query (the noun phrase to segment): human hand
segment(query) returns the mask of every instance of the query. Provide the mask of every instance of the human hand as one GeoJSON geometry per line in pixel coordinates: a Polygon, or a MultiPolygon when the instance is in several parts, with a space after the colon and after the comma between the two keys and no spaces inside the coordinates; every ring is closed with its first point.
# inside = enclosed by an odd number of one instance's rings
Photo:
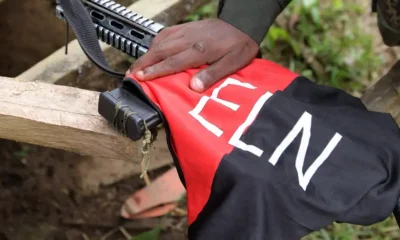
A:
{"type": "Polygon", "coordinates": [[[166,28],[159,33],[153,40],[148,52],[136,61],[128,70],[127,74],[133,74],[138,81],[145,81],[180,72],[190,68],[198,67],[206,64],[210,65],[194,76],[190,83],[191,89],[198,92],[202,92],[221,79],[239,70],[247,65],[256,57],[259,48],[258,44],[247,35],[229,24],[219,19],[209,19],[195,22],[191,22],[166,28]]]}

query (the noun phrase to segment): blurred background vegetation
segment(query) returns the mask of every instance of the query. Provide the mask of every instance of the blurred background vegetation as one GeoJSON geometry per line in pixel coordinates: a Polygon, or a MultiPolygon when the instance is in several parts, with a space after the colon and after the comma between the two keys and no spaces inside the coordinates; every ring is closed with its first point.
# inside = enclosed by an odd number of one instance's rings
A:
{"type": "MultiPolygon", "coordinates": [[[[263,58],[276,62],[298,73],[303,75],[320,84],[328,85],[343,89],[355,96],[361,96],[366,89],[387,71],[398,57],[398,53],[394,50],[383,45],[375,22],[376,16],[371,11],[370,1],[364,0],[294,0],[279,17],[268,33],[261,45],[263,58]]],[[[318,239],[333,240],[373,239],[377,240],[400,239],[400,231],[393,216],[380,223],[370,226],[359,226],[347,224],[334,224],[308,236],[302,240],[314,240],[318,239]]],[[[218,1],[214,0],[186,18],[186,21],[195,21],[216,16],[218,1]]]]}

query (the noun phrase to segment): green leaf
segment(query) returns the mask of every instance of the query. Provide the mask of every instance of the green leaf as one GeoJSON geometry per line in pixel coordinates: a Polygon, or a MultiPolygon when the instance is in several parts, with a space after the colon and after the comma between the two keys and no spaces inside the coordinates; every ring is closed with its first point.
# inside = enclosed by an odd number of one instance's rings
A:
{"type": "Polygon", "coordinates": [[[333,3],[333,5],[334,9],[338,10],[342,10],[343,8],[343,1],[341,0],[334,0],[333,3]]]}
{"type": "Polygon", "coordinates": [[[273,26],[272,26],[269,31],[268,34],[269,37],[271,37],[271,39],[275,41],[278,40],[283,40],[288,41],[289,37],[289,33],[284,29],[279,27],[273,26]]]}
{"type": "Polygon", "coordinates": [[[210,15],[210,14],[214,13],[215,9],[215,8],[212,4],[208,4],[208,5],[203,6],[200,11],[202,14],[206,14],[210,15]]]}
{"type": "Polygon", "coordinates": [[[191,14],[193,15],[189,15],[185,17],[184,21],[189,22],[193,21],[197,21],[199,17],[199,15],[197,14],[191,14]]]}
{"type": "Polygon", "coordinates": [[[295,63],[294,59],[290,59],[289,61],[290,61],[289,65],[289,69],[292,71],[296,71],[296,61],[295,63]]]}
{"type": "Polygon", "coordinates": [[[320,13],[318,8],[314,8],[312,9],[311,10],[311,14],[313,22],[318,26],[319,26],[321,22],[320,13]]]}
{"type": "Polygon", "coordinates": [[[289,42],[296,56],[300,56],[301,52],[301,50],[300,46],[297,41],[293,39],[289,39],[289,42]]]}
{"type": "Polygon", "coordinates": [[[316,4],[317,2],[317,0],[303,0],[302,3],[305,8],[309,8],[316,4]]]}
{"type": "Polygon", "coordinates": [[[160,227],[156,227],[149,231],[144,232],[130,239],[131,240],[158,240],[160,235],[161,229],[160,227]]]}
{"type": "Polygon", "coordinates": [[[301,75],[310,79],[313,77],[313,71],[310,69],[306,69],[302,71],[301,74],[301,75]]]}

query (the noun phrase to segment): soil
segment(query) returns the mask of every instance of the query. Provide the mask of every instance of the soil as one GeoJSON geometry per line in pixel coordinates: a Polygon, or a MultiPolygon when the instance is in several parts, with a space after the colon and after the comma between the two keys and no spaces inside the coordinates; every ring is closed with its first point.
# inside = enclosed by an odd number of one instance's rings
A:
{"type": "MultiPolygon", "coordinates": [[[[74,231],[85,232],[92,240],[102,236],[107,232],[119,226],[127,224],[126,228],[132,233],[144,230],[158,224],[157,220],[132,222],[124,222],[119,216],[120,208],[128,196],[145,185],[137,175],[112,185],[103,188],[94,196],[86,197],[82,196],[76,191],[78,182],[76,175],[75,168],[82,159],[78,154],[8,141],[0,140],[0,158],[2,162],[0,166],[0,212],[0,231],[11,239],[15,240],[24,239],[32,239],[32,232],[28,231],[30,238],[22,234],[34,226],[52,226],[39,231],[43,234],[52,234],[57,231],[56,237],[74,231]]],[[[149,174],[152,179],[167,169],[160,169],[149,174]]],[[[168,225],[172,226],[176,223],[180,222],[181,218],[171,219],[168,225]]],[[[184,239],[184,231],[176,231],[175,235],[180,234],[180,238],[176,237],[175,239],[184,239]]]]}
{"type": "MultiPolygon", "coordinates": [[[[49,55],[64,44],[66,35],[65,32],[65,25],[62,20],[56,19],[54,8],[55,4],[55,0],[32,0],[28,1],[22,0],[5,0],[0,5],[0,31],[1,35],[0,56],[0,76],[14,77],[21,73],[45,57],[49,55]],[[44,29],[50,30],[52,34],[43,34],[44,29]]],[[[73,37],[72,32],[70,37],[73,37]]]]}
{"type": "MultiPolygon", "coordinates": [[[[79,155],[69,152],[13,142],[0,139],[0,158],[2,162],[0,166],[0,213],[0,232],[9,238],[14,240],[33,239],[32,236],[40,233],[41,237],[45,236],[50,240],[72,233],[86,234],[91,239],[97,239],[119,226],[123,226],[132,234],[154,227],[159,223],[159,219],[153,219],[133,222],[129,221],[123,221],[119,216],[120,209],[125,200],[134,192],[144,186],[143,181],[137,175],[112,185],[104,187],[95,196],[85,197],[79,194],[75,169],[82,159],[79,155]],[[30,229],[36,229],[34,234],[30,229]],[[37,231],[39,225],[41,230],[37,231]]],[[[180,222],[183,218],[169,218],[166,228],[172,227],[180,222]]],[[[176,239],[185,239],[184,230],[179,231],[169,231],[168,234],[174,234],[176,239]]],[[[168,169],[163,168],[149,174],[152,179],[168,169]]]]}
{"type": "MultiPolygon", "coordinates": [[[[152,219],[136,221],[123,221],[119,216],[120,208],[125,200],[133,193],[145,185],[143,180],[135,176],[112,185],[103,187],[95,196],[81,196],[79,190],[79,177],[75,168],[85,159],[76,154],[64,151],[4,140],[0,139],[0,240],[44,239],[49,240],[101,239],[108,234],[107,239],[127,239],[117,227],[122,226],[133,236],[141,232],[152,228],[160,224],[161,219],[152,219]],[[116,231],[112,235],[109,231],[116,231]]],[[[1,38],[0,51],[0,76],[15,77],[64,45],[65,41],[65,24],[54,16],[55,0],[5,0],[0,3],[0,34],[1,38]]],[[[161,222],[167,231],[163,231],[162,239],[186,239],[181,217],[169,217],[161,222]],[[170,229],[177,224],[179,229],[170,229]]],[[[149,173],[152,179],[168,169],[161,169],[149,173]]],[[[134,0],[120,0],[119,3],[126,5],[134,0]]],[[[69,40],[75,39],[72,32],[69,40]]]]}

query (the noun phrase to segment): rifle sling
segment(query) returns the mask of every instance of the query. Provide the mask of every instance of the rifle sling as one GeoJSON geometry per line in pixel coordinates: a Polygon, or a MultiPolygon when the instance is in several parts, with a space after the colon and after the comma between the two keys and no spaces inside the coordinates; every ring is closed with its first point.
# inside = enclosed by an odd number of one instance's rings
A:
{"type": "Polygon", "coordinates": [[[86,10],[81,0],[63,0],[58,2],[63,9],[66,20],[73,30],[76,36],[79,43],[87,57],[97,66],[102,70],[114,77],[119,79],[123,79],[125,77],[125,73],[117,72],[111,69],[106,60],[100,46],[95,29],[94,24],[89,14],[86,10]]]}

